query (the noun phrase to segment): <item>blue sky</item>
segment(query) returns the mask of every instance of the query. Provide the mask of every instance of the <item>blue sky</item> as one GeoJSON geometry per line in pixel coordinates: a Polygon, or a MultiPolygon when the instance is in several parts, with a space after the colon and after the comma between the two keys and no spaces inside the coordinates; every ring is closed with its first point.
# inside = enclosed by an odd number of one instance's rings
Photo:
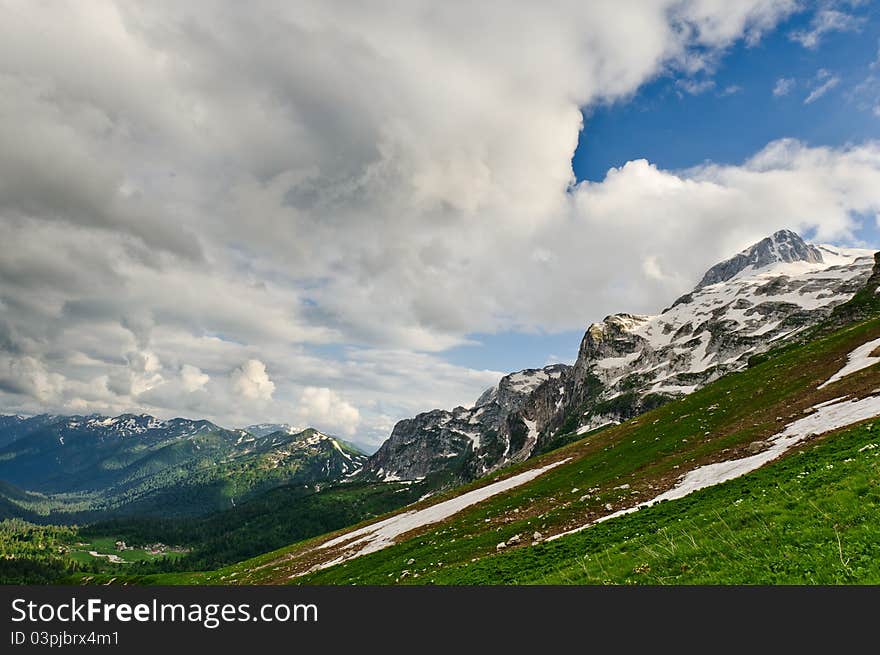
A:
{"type": "Polygon", "coordinates": [[[880,137],[880,117],[873,115],[871,98],[854,96],[856,87],[872,73],[871,64],[877,62],[880,45],[880,7],[870,4],[857,8],[854,14],[864,21],[856,31],[824,33],[816,48],[807,48],[791,38],[791,33],[809,29],[812,12],[796,14],[753,46],[739,40],[719,61],[716,72],[695,79],[712,82],[712,87],[693,95],[679,86],[681,76],[663,76],[643,86],[634,97],[588,108],[584,112],[585,126],[572,162],[577,179],[601,180],[609,168],[643,157],[665,169],[682,169],[709,160],[718,163],[739,163],[776,138],[795,137],[811,145],[835,146],[880,137]],[[811,104],[804,104],[822,69],[841,79],[837,86],[811,104]],[[784,96],[773,96],[773,90],[779,79],[793,79],[794,87],[784,96]]]}

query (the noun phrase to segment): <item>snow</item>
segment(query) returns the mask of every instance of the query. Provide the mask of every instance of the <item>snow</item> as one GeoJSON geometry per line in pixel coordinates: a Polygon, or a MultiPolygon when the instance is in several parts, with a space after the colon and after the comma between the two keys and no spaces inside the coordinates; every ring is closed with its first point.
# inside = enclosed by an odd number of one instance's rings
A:
{"type": "Polygon", "coordinates": [[[472,443],[472,449],[475,451],[479,449],[481,444],[481,436],[479,432],[471,432],[459,429],[453,429],[454,433],[467,437],[472,443]]]}
{"type": "Polygon", "coordinates": [[[614,420],[610,420],[594,426],[589,424],[581,426],[576,430],[576,434],[580,435],[611,425],[616,425],[619,423],[614,420]]]}
{"type": "Polygon", "coordinates": [[[519,486],[568,461],[570,458],[529,470],[420,510],[412,510],[347,533],[321,544],[317,549],[325,549],[343,545],[347,550],[335,559],[315,565],[309,572],[326,568],[385,548],[394,544],[397,537],[413,530],[444,520],[470,506],[503,492],[519,486]]]}
{"type": "Polygon", "coordinates": [[[334,439],[330,437],[330,441],[333,447],[346,459],[351,460],[351,456],[342,449],[338,442],[334,439]]]}
{"type": "Polygon", "coordinates": [[[782,322],[781,319],[780,321],[770,322],[762,326],[758,329],[752,332],[742,335],[745,337],[754,337],[763,335],[777,328],[782,322]]]}
{"type": "Polygon", "coordinates": [[[757,469],[765,464],[778,458],[793,446],[806,438],[844,427],[880,415],[880,396],[870,396],[863,399],[818,405],[815,413],[788,424],[784,430],[769,439],[770,447],[763,451],[747,457],[701,466],[685,474],[673,488],[643,503],[611,513],[583,526],[549,537],[549,541],[584,530],[592,525],[648,507],[662,501],[682,498],[698,490],[734,479],[757,469]]]}
{"type": "Polygon", "coordinates": [[[831,405],[836,404],[845,399],[849,397],[848,393],[847,395],[842,396],[834,398],[828,401],[823,402],[812,406],[809,410],[814,410],[822,408],[831,405]]]}
{"type": "Polygon", "coordinates": [[[663,385],[661,382],[651,388],[651,392],[656,393],[683,394],[689,394],[696,390],[697,386],[695,385],[663,385]]]}
{"type": "Polygon", "coordinates": [[[528,458],[537,442],[539,434],[537,428],[537,421],[523,418],[523,421],[526,425],[528,429],[528,434],[523,449],[528,458]]]}
{"type": "Polygon", "coordinates": [[[851,374],[880,362],[880,357],[869,354],[880,346],[880,338],[868,342],[858,347],[848,354],[847,363],[838,372],[833,375],[826,381],[817,387],[818,390],[851,374]]]}
{"type": "Polygon", "coordinates": [[[539,386],[540,384],[549,379],[548,374],[541,370],[532,372],[522,371],[510,375],[509,378],[510,389],[516,392],[525,393],[529,393],[539,386]]]}

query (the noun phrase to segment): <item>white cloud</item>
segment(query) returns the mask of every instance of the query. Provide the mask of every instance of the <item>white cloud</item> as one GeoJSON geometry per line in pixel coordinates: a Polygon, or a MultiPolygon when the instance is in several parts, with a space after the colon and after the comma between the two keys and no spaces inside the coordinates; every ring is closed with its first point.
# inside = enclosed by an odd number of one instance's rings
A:
{"type": "Polygon", "coordinates": [[[774,97],[780,97],[788,95],[794,88],[796,84],[795,78],[779,78],[775,84],[772,92],[774,97]]]}
{"type": "Polygon", "coordinates": [[[232,373],[233,390],[245,398],[252,400],[271,400],[276,385],[269,377],[264,363],[255,359],[250,359],[232,373]]]}
{"type": "Polygon", "coordinates": [[[715,88],[716,84],[714,80],[710,79],[695,80],[691,79],[680,79],[676,81],[676,87],[691,95],[698,95],[715,88]]]}
{"type": "Polygon", "coordinates": [[[180,374],[183,387],[186,391],[190,393],[203,390],[207,384],[211,379],[209,375],[205,374],[197,367],[185,363],[181,370],[180,374]]]}
{"type": "Polygon", "coordinates": [[[795,31],[790,34],[790,38],[808,49],[816,49],[819,45],[823,36],[829,33],[855,31],[859,30],[865,22],[864,18],[855,16],[832,8],[825,8],[816,12],[811,20],[809,29],[795,31]]]}
{"type": "Polygon", "coordinates": [[[810,93],[804,100],[804,104],[811,104],[823,96],[829,91],[834,88],[839,84],[840,80],[838,76],[831,74],[827,69],[820,69],[817,73],[815,83],[810,93]]]}
{"type": "MultiPolygon", "coordinates": [[[[331,431],[339,431],[346,435],[350,436],[355,434],[360,420],[360,414],[357,408],[344,400],[334,391],[325,387],[305,387],[299,399],[298,419],[302,424],[321,427],[331,431]]],[[[388,422],[382,417],[382,426],[387,428],[388,422]]]]}
{"type": "Polygon", "coordinates": [[[704,81],[723,52],[738,38],[753,42],[796,7],[791,1],[662,0],[655,3],[610,1],[591,2],[449,3],[277,3],[258,11],[241,3],[21,3],[0,22],[0,359],[0,404],[9,411],[147,411],[162,416],[205,416],[226,425],[296,420],[305,388],[328,389],[359,413],[358,432],[377,442],[391,420],[432,408],[468,404],[502,373],[449,364],[441,351],[497,330],[576,330],[614,310],[648,311],[690,286],[708,265],[779,227],[790,226],[845,240],[854,228],[853,213],[876,206],[877,146],[823,151],[785,141],[741,165],[666,172],[644,161],[629,162],[600,182],[574,185],[571,161],[583,125],[580,107],[626,98],[661,73],[704,81]]]}

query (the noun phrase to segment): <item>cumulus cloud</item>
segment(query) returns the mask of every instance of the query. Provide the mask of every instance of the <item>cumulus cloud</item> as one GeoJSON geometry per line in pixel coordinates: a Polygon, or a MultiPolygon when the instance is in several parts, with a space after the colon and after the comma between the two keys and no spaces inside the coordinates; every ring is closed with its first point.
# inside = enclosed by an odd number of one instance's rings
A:
{"type": "MultiPolygon", "coordinates": [[[[355,434],[360,420],[360,414],[357,408],[344,400],[334,391],[326,387],[305,387],[299,399],[299,408],[297,416],[301,424],[318,426],[331,431],[337,431],[350,436],[355,434]]],[[[388,427],[386,422],[384,427],[388,427]]]]}
{"type": "Polygon", "coordinates": [[[204,389],[206,385],[210,380],[210,376],[204,373],[197,367],[187,364],[185,364],[181,369],[180,375],[183,388],[190,393],[196,392],[204,389]]]}
{"type": "Polygon", "coordinates": [[[857,212],[877,212],[878,147],[873,144],[833,150],[778,141],[740,165],[667,172],[641,159],[611,170],[602,182],[575,184],[570,161],[584,125],[580,108],[626,98],[658,74],[707,81],[719,56],[739,38],[753,43],[797,7],[789,0],[692,0],[560,2],[506,4],[378,2],[362,7],[332,2],[267,3],[258,12],[240,3],[20,3],[0,22],[0,404],[9,411],[149,411],[161,416],[204,416],[228,425],[307,418],[379,442],[391,421],[434,407],[469,403],[502,374],[448,363],[443,351],[498,330],[576,330],[614,310],[648,311],[691,286],[707,266],[779,227],[794,227],[830,240],[851,238],[857,212]]]}
{"type": "Polygon", "coordinates": [[[235,392],[247,399],[254,400],[270,400],[276,386],[269,377],[264,363],[255,359],[250,359],[232,373],[233,388],[235,392]]]}

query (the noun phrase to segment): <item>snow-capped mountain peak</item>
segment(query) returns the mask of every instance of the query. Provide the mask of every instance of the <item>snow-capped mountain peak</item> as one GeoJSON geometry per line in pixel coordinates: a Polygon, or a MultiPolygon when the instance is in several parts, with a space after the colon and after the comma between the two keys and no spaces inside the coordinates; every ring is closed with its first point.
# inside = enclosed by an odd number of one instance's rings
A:
{"type": "Polygon", "coordinates": [[[871,250],[809,244],[791,230],[781,230],[709,269],[695,288],[657,315],[615,314],[587,327],[574,367],[560,365],[511,373],[482,395],[472,409],[435,410],[398,422],[389,438],[365,466],[365,471],[402,479],[415,479],[442,471],[453,471],[459,478],[471,479],[512,461],[519,461],[563,442],[573,433],[579,435],[635,416],[677,396],[691,392],[726,373],[746,367],[751,356],[822,320],[862,288],[872,273],[874,258],[871,250]]]}
{"type": "Polygon", "coordinates": [[[805,243],[799,235],[789,230],[779,230],[732,257],[717,264],[708,270],[696,288],[697,289],[729,280],[743,273],[754,272],[781,263],[805,262],[809,264],[824,264],[823,255],[820,249],[810,244],[805,243]]]}

